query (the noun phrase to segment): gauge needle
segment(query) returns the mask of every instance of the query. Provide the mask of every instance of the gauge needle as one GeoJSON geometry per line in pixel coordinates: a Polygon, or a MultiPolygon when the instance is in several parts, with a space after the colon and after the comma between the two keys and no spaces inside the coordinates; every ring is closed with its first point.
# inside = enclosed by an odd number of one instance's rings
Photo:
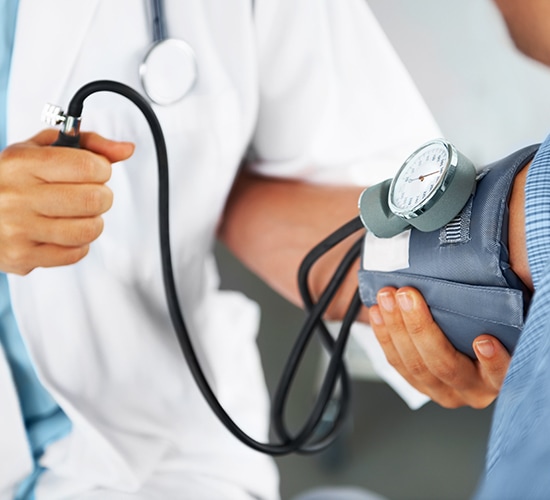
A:
{"type": "Polygon", "coordinates": [[[426,177],[439,173],[439,170],[432,172],[422,175],[418,177],[418,180],[423,181],[426,177]]]}

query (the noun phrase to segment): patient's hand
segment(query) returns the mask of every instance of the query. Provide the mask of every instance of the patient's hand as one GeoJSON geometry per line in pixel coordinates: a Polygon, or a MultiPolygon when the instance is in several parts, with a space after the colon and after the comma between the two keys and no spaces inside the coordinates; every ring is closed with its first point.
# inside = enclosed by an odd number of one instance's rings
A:
{"type": "Polygon", "coordinates": [[[454,408],[467,405],[476,408],[483,408],[489,405],[497,396],[507,371],[510,360],[510,356],[502,344],[492,336],[482,335],[475,339],[473,345],[478,360],[473,360],[455,349],[434,321],[421,294],[413,288],[406,287],[398,290],[388,287],[379,291],[377,304],[369,309],[370,323],[389,362],[410,384],[443,407],[454,408]]]}
{"type": "MultiPolygon", "coordinates": [[[[486,407],[496,398],[504,380],[510,361],[510,356],[502,344],[495,338],[489,335],[481,335],[474,340],[473,348],[478,360],[473,360],[455,349],[434,321],[420,292],[408,287],[397,290],[389,287],[378,291],[378,304],[369,309],[369,320],[390,364],[413,386],[444,407],[453,408],[466,405],[476,408],[486,407]]],[[[529,163],[515,178],[509,203],[509,238],[508,245],[510,266],[528,288],[533,289],[527,256],[525,225],[525,186],[529,163]]]]}

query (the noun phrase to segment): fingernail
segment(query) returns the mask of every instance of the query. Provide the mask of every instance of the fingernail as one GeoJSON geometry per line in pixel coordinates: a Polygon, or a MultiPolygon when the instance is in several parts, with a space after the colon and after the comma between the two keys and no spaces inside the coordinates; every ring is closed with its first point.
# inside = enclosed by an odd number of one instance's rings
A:
{"type": "Polygon", "coordinates": [[[395,308],[396,303],[393,294],[388,292],[383,292],[379,294],[378,299],[380,304],[383,308],[385,310],[388,312],[392,312],[395,308]]]}
{"type": "Polygon", "coordinates": [[[481,340],[475,342],[476,349],[483,357],[487,358],[491,358],[495,353],[495,348],[493,342],[490,340],[481,340]]]}
{"type": "Polygon", "coordinates": [[[383,323],[383,319],[379,311],[375,308],[371,308],[369,311],[370,322],[376,325],[382,325],[383,323]]]}
{"type": "Polygon", "coordinates": [[[411,311],[413,308],[414,303],[413,299],[409,293],[407,292],[398,292],[396,295],[398,304],[403,311],[411,311]]]}

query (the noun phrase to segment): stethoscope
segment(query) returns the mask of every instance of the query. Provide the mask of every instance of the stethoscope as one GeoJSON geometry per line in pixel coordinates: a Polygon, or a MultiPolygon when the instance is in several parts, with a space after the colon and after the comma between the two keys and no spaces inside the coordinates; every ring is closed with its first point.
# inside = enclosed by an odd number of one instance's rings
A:
{"type": "Polygon", "coordinates": [[[160,105],[170,105],[182,100],[193,88],[198,78],[198,68],[195,54],[191,46],[182,39],[168,38],[164,13],[163,0],[151,0],[152,28],[153,43],[145,55],[139,69],[140,78],[143,89],[148,98],[154,103],[160,105]]]}
{"type": "Polygon", "coordinates": [[[140,109],[148,123],[153,136],[157,159],[158,173],[158,213],[161,265],[167,308],[180,348],[199,390],[214,413],[231,434],[244,444],[257,451],[271,455],[278,456],[294,452],[307,454],[318,452],[332,443],[342,429],[349,408],[350,396],[350,381],[343,358],[351,327],[361,307],[361,300],[357,289],[354,295],[335,339],[323,321],[323,315],[361,252],[363,236],[355,241],[340,263],[316,302],[309,288],[309,275],[316,262],[332,248],[364,228],[359,215],[350,221],[323,240],[304,257],[298,273],[298,285],[307,314],[286,362],[273,396],[271,422],[279,442],[261,442],[244,432],[220,404],[200,364],[180,306],[172,264],[170,229],[168,152],[161,124],[149,102],[142,94],[122,83],[109,80],[97,80],[83,86],[74,95],[70,102],[66,113],[57,106],[47,105],[42,118],[51,125],[63,125],[57,140],[53,146],[80,148],[80,124],[85,99],[98,92],[111,92],[127,98],[140,109]],[[317,396],[308,415],[299,430],[289,428],[286,421],[286,410],[289,394],[307,348],[314,337],[318,337],[323,347],[331,357],[317,396]]]}
{"type": "MultiPolygon", "coordinates": [[[[273,396],[272,407],[272,425],[279,442],[260,442],[243,431],[220,404],[201,367],[180,306],[172,264],[170,236],[169,185],[168,153],[161,124],[149,102],[143,95],[125,84],[109,80],[98,80],[82,86],[71,99],[66,114],[57,106],[47,105],[42,119],[51,125],[62,125],[62,129],[54,146],[79,147],[81,118],[85,99],[98,92],[111,92],[127,98],[140,109],[148,123],[154,139],[158,168],[158,210],[161,268],[168,311],[182,353],[197,385],[205,400],[219,420],[237,439],[254,450],[271,455],[278,456],[294,452],[306,454],[318,452],[331,444],[343,427],[349,406],[350,396],[350,381],[343,358],[351,327],[362,304],[357,289],[335,339],[323,322],[323,315],[360,253],[363,238],[357,239],[340,263],[317,301],[313,299],[309,286],[309,273],[313,266],[326,252],[364,227],[358,216],[334,232],[310,251],[303,260],[298,273],[298,284],[307,315],[289,356],[273,396]],[[302,426],[298,429],[290,429],[286,422],[286,410],[289,394],[308,345],[315,336],[319,338],[323,347],[330,354],[330,361],[317,396],[302,426]]],[[[144,90],[150,100],[161,105],[173,104],[184,98],[192,89],[196,81],[198,72],[193,49],[184,41],[166,38],[161,0],[152,0],[153,13],[154,43],[146,55],[140,69],[144,90]],[[177,72],[172,70],[176,64],[181,65],[177,72]]]]}

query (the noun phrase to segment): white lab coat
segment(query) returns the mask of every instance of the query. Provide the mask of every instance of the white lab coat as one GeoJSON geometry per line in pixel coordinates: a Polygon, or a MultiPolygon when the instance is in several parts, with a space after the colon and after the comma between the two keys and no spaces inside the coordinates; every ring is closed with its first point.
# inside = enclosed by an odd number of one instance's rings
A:
{"type": "MultiPolygon", "coordinates": [[[[218,291],[218,277],[212,255],[215,230],[242,156],[252,141],[261,163],[254,167],[265,174],[308,178],[316,182],[347,181],[365,185],[387,178],[414,147],[439,133],[423,103],[362,0],[257,0],[253,15],[250,0],[166,0],[169,35],[187,40],[198,55],[199,81],[192,94],[173,106],[155,108],[165,133],[169,152],[171,181],[172,255],[183,309],[202,362],[224,407],[246,431],[262,441],[266,439],[268,401],[255,341],[259,315],[258,306],[238,293],[218,291]]],[[[115,203],[105,217],[105,230],[84,260],[74,266],[35,270],[26,277],[8,277],[16,318],[41,380],[73,422],[72,433],[49,448],[41,461],[47,468],[37,488],[37,500],[69,498],[127,498],[123,492],[134,492],[139,499],[277,498],[277,474],[271,459],[241,446],[216,420],[198,392],[184,362],[167,315],[161,275],[157,232],[157,169],[150,133],[139,111],[121,96],[97,94],[85,101],[82,129],[137,143],[134,157],[115,166],[109,185],[114,192],[115,203]]],[[[134,0],[20,0],[9,96],[8,143],[24,140],[43,127],[38,118],[46,101],[66,106],[75,90],[95,79],[115,79],[140,90],[138,67],[151,39],[147,2],[134,0]]],[[[30,472],[31,464],[14,389],[4,357],[0,355],[0,492],[8,499],[14,484],[30,472]]]]}

